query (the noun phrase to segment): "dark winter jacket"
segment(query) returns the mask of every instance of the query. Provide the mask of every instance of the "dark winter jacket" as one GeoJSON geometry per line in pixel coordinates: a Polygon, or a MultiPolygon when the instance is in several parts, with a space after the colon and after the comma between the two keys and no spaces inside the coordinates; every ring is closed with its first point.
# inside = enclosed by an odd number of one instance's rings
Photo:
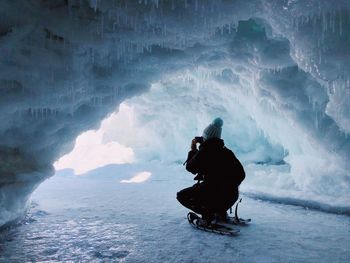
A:
{"type": "Polygon", "coordinates": [[[200,145],[199,150],[191,150],[188,154],[186,169],[193,174],[203,175],[205,184],[218,190],[220,189],[229,191],[237,188],[245,177],[245,173],[241,164],[232,151],[225,147],[223,139],[212,138],[205,141],[200,145]]]}

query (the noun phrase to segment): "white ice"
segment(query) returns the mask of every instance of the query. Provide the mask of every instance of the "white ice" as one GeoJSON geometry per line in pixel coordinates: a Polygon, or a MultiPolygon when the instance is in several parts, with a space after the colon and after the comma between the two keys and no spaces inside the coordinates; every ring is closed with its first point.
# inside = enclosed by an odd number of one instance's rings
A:
{"type": "Polygon", "coordinates": [[[165,165],[158,162],[151,162],[143,164],[112,165],[97,169],[81,176],[74,176],[71,170],[61,171],[41,185],[33,195],[33,205],[25,221],[21,225],[1,233],[0,240],[0,262],[21,262],[25,261],[42,262],[138,262],[255,262],[263,263],[296,262],[320,263],[325,262],[349,262],[350,255],[349,217],[305,209],[297,206],[285,205],[255,200],[244,195],[239,210],[239,216],[252,219],[251,225],[240,228],[240,234],[235,237],[220,236],[212,233],[203,232],[193,228],[187,222],[186,215],[188,211],[178,203],[175,197],[177,191],[194,183],[192,175],[187,172],[181,164],[165,165]],[[148,171],[153,174],[146,182],[125,184],[119,182],[144,171],[148,171]]]}

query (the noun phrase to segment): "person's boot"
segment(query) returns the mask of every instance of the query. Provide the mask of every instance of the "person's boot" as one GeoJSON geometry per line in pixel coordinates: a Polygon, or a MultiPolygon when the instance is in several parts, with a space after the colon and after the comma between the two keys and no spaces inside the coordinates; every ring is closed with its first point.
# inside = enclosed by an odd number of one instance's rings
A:
{"type": "Polygon", "coordinates": [[[218,222],[222,222],[227,223],[229,221],[229,217],[226,211],[225,212],[221,212],[215,213],[215,220],[218,222]]]}
{"type": "Polygon", "coordinates": [[[198,225],[205,227],[210,226],[208,225],[212,224],[212,222],[214,219],[215,218],[213,214],[202,214],[202,217],[200,221],[198,221],[198,225]]]}

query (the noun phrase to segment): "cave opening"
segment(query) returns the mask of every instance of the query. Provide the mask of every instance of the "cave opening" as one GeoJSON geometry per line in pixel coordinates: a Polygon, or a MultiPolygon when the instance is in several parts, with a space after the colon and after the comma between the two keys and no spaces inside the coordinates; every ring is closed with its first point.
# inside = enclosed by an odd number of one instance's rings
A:
{"type": "Polygon", "coordinates": [[[30,0],[26,1],[4,0],[0,5],[0,108],[0,261],[70,261],[103,262],[107,261],[162,262],[175,252],[176,262],[187,262],[204,256],[216,263],[219,254],[232,261],[268,261],[318,262],[322,259],[337,258],[345,262],[349,257],[349,239],[345,227],[348,221],[350,193],[350,88],[350,7],[348,1],[308,0],[216,0],[30,0]],[[242,230],[241,240],[244,244],[235,255],[236,245],[211,237],[200,239],[200,246],[213,247],[204,251],[198,249],[197,235],[189,232],[184,225],[185,210],[176,203],[176,191],[194,183],[183,166],[192,138],[201,135],[205,127],[217,116],[223,119],[222,139],[243,163],[247,176],[239,188],[244,200],[241,210],[244,216],[252,216],[254,224],[242,230]],[[183,245],[188,239],[192,253],[184,251],[183,245]],[[318,253],[308,259],[304,248],[318,253]],[[327,240],[328,248],[319,242],[327,240]]]}

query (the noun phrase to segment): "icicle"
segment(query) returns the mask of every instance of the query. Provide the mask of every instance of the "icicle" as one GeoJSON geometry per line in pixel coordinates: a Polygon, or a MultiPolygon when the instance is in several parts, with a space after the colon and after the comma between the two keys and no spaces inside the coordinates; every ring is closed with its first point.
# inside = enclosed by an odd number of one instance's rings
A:
{"type": "Polygon", "coordinates": [[[305,18],[304,24],[308,24],[310,17],[308,14],[305,18]]]}
{"type": "Polygon", "coordinates": [[[350,105],[350,80],[347,80],[347,100],[349,107],[350,105]]]}
{"type": "Polygon", "coordinates": [[[325,13],[323,11],[322,14],[322,32],[324,33],[327,29],[327,18],[325,13]]]}
{"type": "Polygon", "coordinates": [[[94,11],[97,12],[98,2],[98,0],[95,0],[94,11]]]}
{"type": "Polygon", "coordinates": [[[100,28],[101,26],[100,30],[100,34],[103,39],[104,29],[104,16],[102,15],[101,19],[101,23],[100,28]]]}
{"type": "Polygon", "coordinates": [[[330,18],[331,16],[332,31],[334,33],[335,33],[336,27],[336,22],[335,24],[336,18],[336,13],[331,13],[330,18]]]}
{"type": "Polygon", "coordinates": [[[342,22],[343,24],[342,19],[342,13],[340,10],[339,17],[339,35],[342,36],[343,32],[343,27],[342,22]]]}
{"type": "Polygon", "coordinates": [[[163,24],[163,35],[166,36],[167,34],[167,28],[166,24],[163,24]]]}

